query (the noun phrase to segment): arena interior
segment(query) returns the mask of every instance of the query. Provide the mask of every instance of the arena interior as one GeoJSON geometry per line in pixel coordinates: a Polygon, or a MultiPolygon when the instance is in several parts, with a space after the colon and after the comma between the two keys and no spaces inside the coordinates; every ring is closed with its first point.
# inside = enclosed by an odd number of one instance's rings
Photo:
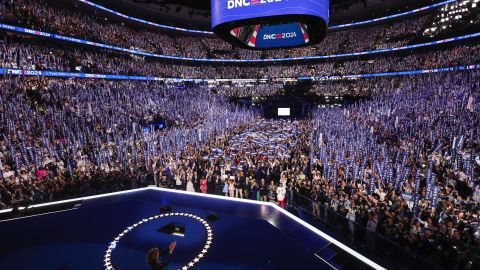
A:
{"type": "Polygon", "coordinates": [[[348,269],[479,270],[480,262],[480,0],[31,0],[0,0],[0,270],[33,269],[64,270],[255,269],[348,269]]]}

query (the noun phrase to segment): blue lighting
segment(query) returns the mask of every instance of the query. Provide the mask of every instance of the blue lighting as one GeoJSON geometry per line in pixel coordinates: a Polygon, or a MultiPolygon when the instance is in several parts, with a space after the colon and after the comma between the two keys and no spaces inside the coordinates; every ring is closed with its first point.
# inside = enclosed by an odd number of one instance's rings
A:
{"type": "MultiPolygon", "coordinates": [[[[131,20],[164,29],[172,30],[191,33],[200,34],[204,34],[213,35],[213,32],[207,31],[188,29],[184,28],[176,27],[160,24],[130,16],[121,13],[105,7],[101,5],[85,0],[77,0],[92,7],[97,8],[109,13],[131,20]]],[[[400,13],[382,17],[368,20],[338,25],[329,26],[329,29],[338,29],[345,28],[367,24],[396,18],[435,8],[447,4],[457,1],[455,0],[447,0],[438,3],[412,10],[400,13]]]]}
{"type": "MultiPolygon", "coordinates": [[[[6,68],[0,68],[0,75],[36,76],[46,77],[75,78],[105,79],[116,80],[129,80],[152,81],[175,82],[190,82],[201,83],[210,81],[214,81],[214,79],[199,78],[194,79],[188,78],[165,78],[150,76],[137,76],[119,75],[97,74],[51,71],[29,70],[6,68]]],[[[314,80],[318,81],[329,80],[352,79],[362,78],[377,77],[395,76],[410,75],[432,73],[449,72],[480,69],[480,64],[469,65],[439,68],[423,70],[400,71],[392,72],[387,72],[363,74],[356,74],[337,76],[322,76],[302,77],[298,77],[297,80],[314,80]]],[[[234,82],[238,79],[226,79],[234,82]]],[[[240,79],[237,81],[243,81],[246,79],[240,79]]],[[[257,80],[255,77],[250,80],[257,80]]],[[[291,78],[284,78],[287,79],[291,80],[291,78]]],[[[283,79],[281,78],[275,78],[278,79],[283,79]]]]}
{"type": "Polygon", "coordinates": [[[93,46],[101,48],[124,52],[132,54],[157,58],[161,59],[178,60],[198,62],[211,62],[234,63],[270,62],[290,61],[299,60],[313,60],[339,58],[345,57],[377,54],[382,53],[412,49],[431,46],[479,37],[480,36],[480,32],[446,39],[400,47],[375,50],[371,51],[357,52],[341,54],[326,55],[284,58],[258,59],[218,59],[196,58],[168,55],[163,55],[151,53],[143,51],[124,48],[106,44],[89,41],[40,31],[25,28],[6,24],[0,24],[0,29],[32,35],[55,39],[75,43],[93,46]]]}

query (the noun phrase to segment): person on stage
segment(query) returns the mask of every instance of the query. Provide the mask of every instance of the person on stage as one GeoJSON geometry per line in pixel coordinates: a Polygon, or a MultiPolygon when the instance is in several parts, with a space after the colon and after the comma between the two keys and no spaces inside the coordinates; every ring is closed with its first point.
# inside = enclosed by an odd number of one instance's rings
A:
{"type": "Polygon", "coordinates": [[[176,246],[176,241],[170,244],[169,247],[161,251],[157,248],[153,248],[148,251],[147,258],[147,263],[151,268],[153,270],[163,270],[169,264],[170,260],[170,258],[176,246]]]}

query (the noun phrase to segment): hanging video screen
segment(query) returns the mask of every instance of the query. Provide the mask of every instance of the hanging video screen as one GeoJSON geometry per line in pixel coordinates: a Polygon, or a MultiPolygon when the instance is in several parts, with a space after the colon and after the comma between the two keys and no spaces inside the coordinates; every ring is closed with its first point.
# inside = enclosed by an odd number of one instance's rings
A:
{"type": "Polygon", "coordinates": [[[306,44],[310,41],[307,32],[307,26],[300,23],[285,23],[287,24],[263,25],[246,26],[233,29],[230,34],[240,40],[244,44],[250,47],[259,48],[293,47],[306,44]]]}
{"type": "Polygon", "coordinates": [[[212,29],[217,35],[230,42],[242,47],[252,49],[267,49],[291,47],[303,46],[319,42],[324,38],[328,24],[329,12],[329,1],[327,0],[250,0],[211,0],[212,12],[212,29]]]}

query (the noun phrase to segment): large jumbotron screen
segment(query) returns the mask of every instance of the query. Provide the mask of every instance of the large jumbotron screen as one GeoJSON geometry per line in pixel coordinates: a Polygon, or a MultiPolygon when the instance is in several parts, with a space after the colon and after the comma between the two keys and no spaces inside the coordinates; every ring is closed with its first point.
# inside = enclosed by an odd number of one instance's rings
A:
{"type": "Polygon", "coordinates": [[[324,37],[329,16],[329,0],[283,0],[211,0],[212,12],[212,27],[215,33],[225,39],[247,48],[258,49],[266,49],[288,47],[293,47],[307,45],[319,41],[324,37]]]}

